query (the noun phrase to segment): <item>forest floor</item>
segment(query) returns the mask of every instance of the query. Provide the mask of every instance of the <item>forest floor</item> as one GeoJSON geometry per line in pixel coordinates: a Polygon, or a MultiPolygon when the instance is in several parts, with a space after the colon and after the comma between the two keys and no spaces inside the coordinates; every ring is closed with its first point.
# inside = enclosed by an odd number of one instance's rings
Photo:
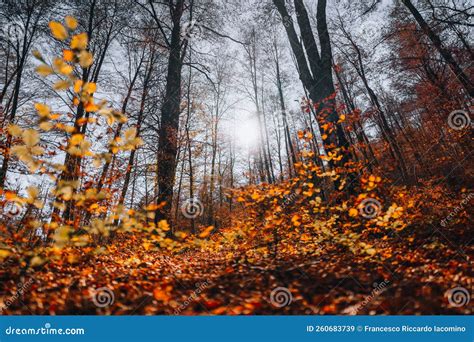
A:
{"type": "Polygon", "coordinates": [[[450,304],[446,295],[449,290],[461,286],[472,292],[472,246],[462,231],[454,227],[450,229],[421,229],[409,237],[396,234],[381,239],[373,238],[378,253],[373,256],[358,256],[342,246],[325,243],[312,252],[286,254],[282,251],[259,258],[251,258],[252,251],[231,251],[225,248],[215,252],[184,251],[178,254],[168,254],[158,250],[145,250],[136,235],[122,235],[106,248],[109,253],[91,253],[87,250],[71,247],[61,252],[61,258],[37,267],[19,270],[17,265],[4,263],[0,275],[0,293],[9,306],[4,309],[4,314],[167,314],[173,315],[248,314],[472,314],[472,301],[457,307],[450,304]]]}

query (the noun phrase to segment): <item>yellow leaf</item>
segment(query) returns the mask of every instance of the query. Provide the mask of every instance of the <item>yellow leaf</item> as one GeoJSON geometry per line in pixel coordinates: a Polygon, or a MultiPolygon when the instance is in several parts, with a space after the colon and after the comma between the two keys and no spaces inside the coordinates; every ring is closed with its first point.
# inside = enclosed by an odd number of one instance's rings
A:
{"type": "Polygon", "coordinates": [[[73,72],[73,67],[64,62],[64,60],[60,58],[55,58],[53,62],[54,65],[56,70],[60,73],[67,76],[68,75],[73,72]]]}
{"type": "Polygon", "coordinates": [[[36,68],[36,72],[40,75],[44,77],[49,75],[53,73],[53,71],[48,65],[42,64],[44,65],[41,65],[36,68]]]}
{"type": "Polygon", "coordinates": [[[43,57],[39,51],[35,49],[35,50],[32,51],[33,56],[39,60],[42,61],[44,60],[43,57]]]}
{"type": "Polygon", "coordinates": [[[292,222],[294,226],[299,227],[301,224],[300,220],[300,216],[298,215],[294,215],[291,220],[291,222],[292,222]]]}
{"type": "Polygon", "coordinates": [[[66,76],[71,74],[73,70],[72,66],[66,64],[62,66],[59,70],[60,73],[64,75],[66,75],[66,76]]]}
{"type": "Polygon", "coordinates": [[[96,90],[96,83],[92,82],[89,82],[85,84],[83,88],[83,91],[88,92],[86,93],[91,94],[95,92],[96,90]]]}
{"type": "Polygon", "coordinates": [[[54,89],[59,90],[63,90],[68,89],[70,85],[69,81],[65,80],[60,80],[54,84],[54,89]]]}
{"type": "Polygon", "coordinates": [[[65,40],[68,36],[67,30],[66,29],[62,24],[58,22],[53,21],[49,23],[49,26],[52,34],[56,39],[61,40],[65,40]]]}
{"type": "Polygon", "coordinates": [[[126,140],[129,140],[135,138],[137,132],[136,127],[131,127],[126,131],[124,132],[124,136],[126,140]]]}
{"type": "Polygon", "coordinates": [[[74,92],[79,93],[81,89],[83,82],[82,80],[76,80],[74,84],[74,92]]]}
{"type": "Polygon", "coordinates": [[[39,124],[40,129],[45,130],[43,131],[48,131],[52,129],[54,125],[52,124],[54,123],[48,122],[43,122],[39,124]]]}
{"type": "Polygon", "coordinates": [[[214,230],[214,226],[211,226],[207,227],[204,231],[199,234],[199,238],[204,238],[208,237],[213,230],[214,230]]]}
{"type": "Polygon", "coordinates": [[[85,51],[81,51],[78,56],[79,62],[79,64],[82,66],[80,67],[86,68],[93,64],[93,56],[90,52],[83,50],[85,51]]]}
{"type": "Polygon", "coordinates": [[[87,104],[86,102],[85,108],[86,112],[94,112],[98,110],[100,108],[93,103],[94,102],[88,102],[87,104]]]}
{"type": "Polygon", "coordinates": [[[177,238],[181,239],[185,239],[188,235],[187,233],[179,231],[180,232],[176,232],[175,235],[177,238]]]}
{"type": "Polygon", "coordinates": [[[28,195],[30,200],[32,200],[38,197],[39,191],[37,187],[31,186],[27,188],[28,195]]]}
{"type": "Polygon", "coordinates": [[[253,192],[255,193],[252,193],[251,198],[254,200],[256,200],[260,198],[260,196],[257,192],[253,192]]]}
{"type": "Polygon", "coordinates": [[[44,153],[44,149],[42,147],[38,146],[33,146],[31,149],[31,154],[34,155],[40,155],[44,153]]]}
{"type": "Polygon", "coordinates": [[[369,248],[364,251],[369,255],[372,256],[376,254],[376,250],[373,248],[369,248]]]}
{"type": "Polygon", "coordinates": [[[45,261],[41,258],[38,256],[34,256],[30,261],[30,266],[32,267],[41,266],[45,261]]]}
{"type": "Polygon", "coordinates": [[[50,109],[47,105],[40,103],[35,103],[35,108],[37,111],[39,116],[42,117],[47,117],[50,113],[50,109]]]}
{"type": "Polygon", "coordinates": [[[13,124],[8,126],[8,132],[13,136],[19,136],[21,135],[23,131],[19,126],[13,124]]]}
{"type": "Polygon", "coordinates": [[[349,216],[352,217],[356,217],[358,215],[358,211],[356,209],[352,208],[349,210],[349,216]]]}
{"type": "Polygon", "coordinates": [[[68,62],[72,62],[74,58],[74,53],[73,51],[68,49],[64,49],[63,52],[63,59],[68,62]]]}
{"type": "Polygon", "coordinates": [[[173,287],[169,286],[165,288],[167,289],[165,290],[159,288],[156,288],[153,292],[153,297],[157,300],[165,302],[169,301],[170,297],[167,291],[166,290],[171,290],[172,288],[173,287]]]}
{"type": "Polygon", "coordinates": [[[74,17],[70,16],[66,16],[65,19],[66,26],[71,30],[75,30],[76,29],[78,25],[77,21],[74,17]]]}
{"type": "Polygon", "coordinates": [[[76,146],[74,145],[78,145],[83,141],[84,137],[83,134],[73,134],[70,140],[70,144],[76,146]]]}
{"type": "Polygon", "coordinates": [[[84,105],[84,110],[85,108],[86,112],[97,112],[95,111],[99,110],[99,106],[98,108],[94,103],[95,102],[87,102],[85,106],[84,105]]]}
{"type": "Polygon", "coordinates": [[[35,145],[39,142],[39,136],[38,132],[32,129],[27,129],[29,130],[25,130],[22,135],[23,140],[28,147],[31,147],[35,145]]]}
{"type": "Polygon", "coordinates": [[[2,260],[9,256],[11,253],[10,251],[2,249],[0,249],[0,259],[2,259],[2,260]]]}
{"type": "Polygon", "coordinates": [[[164,231],[169,231],[170,229],[170,227],[166,220],[160,220],[158,223],[158,228],[164,231]]]}
{"type": "Polygon", "coordinates": [[[82,34],[74,35],[71,40],[70,47],[73,49],[82,50],[86,49],[88,42],[88,38],[86,33],[80,33],[82,34]]]}
{"type": "Polygon", "coordinates": [[[5,196],[6,200],[10,201],[17,200],[19,198],[16,194],[16,193],[9,191],[8,190],[5,194],[5,196]]]}

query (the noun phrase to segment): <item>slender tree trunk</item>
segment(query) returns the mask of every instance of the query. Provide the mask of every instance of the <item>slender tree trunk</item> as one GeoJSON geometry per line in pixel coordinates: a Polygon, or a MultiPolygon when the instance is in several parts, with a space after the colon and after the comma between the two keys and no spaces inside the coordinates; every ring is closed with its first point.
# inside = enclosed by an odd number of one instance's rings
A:
{"type": "Polygon", "coordinates": [[[182,60],[183,56],[181,36],[181,25],[180,23],[184,8],[184,0],[178,0],[172,11],[172,18],[173,24],[170,43],[170,51],[167,74],[165,95],[161,111],[161,124],[159,133],[158,154],[158,204],[164,202],[164,206],[156,212],[155,219],[156,224],[160,220],[167,219],[170,223],[171,206],[172,206],[176,164],[176,157],[178,149],[178,137],[181,94],[181,82],[182,60]]]}

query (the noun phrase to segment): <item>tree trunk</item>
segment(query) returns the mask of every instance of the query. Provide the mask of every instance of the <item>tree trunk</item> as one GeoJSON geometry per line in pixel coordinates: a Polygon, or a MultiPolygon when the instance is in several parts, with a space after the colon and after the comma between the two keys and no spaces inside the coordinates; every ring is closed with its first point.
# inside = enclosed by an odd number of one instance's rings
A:
{"type": "Polygon", "coordinates": [[[171,211],[176,164],[176,158],[178,146],[178,137],[181,94],[182,49],[181,44],[181,28],[180,21],[183,14],[184,6],[184,0],[178,0],[172,11],[172,16],[173,24],[170,43],[170,51],[167,74],[165,96],[161,111],[161,122],[159,134],[158,153],[158,193],[157,204],[165,202],[164,206],[156,212],[155,219],[155,224],[160,220],[166,219],[171,223],[171,211]]]}

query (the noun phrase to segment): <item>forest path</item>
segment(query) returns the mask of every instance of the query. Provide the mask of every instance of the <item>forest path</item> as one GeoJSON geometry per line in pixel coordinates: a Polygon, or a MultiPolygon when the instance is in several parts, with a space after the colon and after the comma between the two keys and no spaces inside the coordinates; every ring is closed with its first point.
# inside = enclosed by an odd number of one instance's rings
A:
{"type": "Polygon", "coordinates": [[[13,298],[22,285],[23,293],[7,308],[6,313],[17,314],[163,314],[342,314],[451,314],[470,313],[473,306],[468,304],[458,308],[450,306],[445,295],[446,291],[471,281],[468,257],[450,249],[435,239],[428,241],[420,239],[409,242],[383,241],[377,245],[377,255],[370,257],[354,254],[342,246],[329,245],[312,255],[306,254],[279,255],[277,259],[269,257],[257,259],[244,253],[214,252],[187,252],[175,255],[167,255],[160,251],[146,251],[142,246],[131,243],[109,247],[109,254],[77,255],[72,248],[59,260],[51,261],[22,277],[3,282],[1,293],[6,293],[5,298],[13,298]]]}

